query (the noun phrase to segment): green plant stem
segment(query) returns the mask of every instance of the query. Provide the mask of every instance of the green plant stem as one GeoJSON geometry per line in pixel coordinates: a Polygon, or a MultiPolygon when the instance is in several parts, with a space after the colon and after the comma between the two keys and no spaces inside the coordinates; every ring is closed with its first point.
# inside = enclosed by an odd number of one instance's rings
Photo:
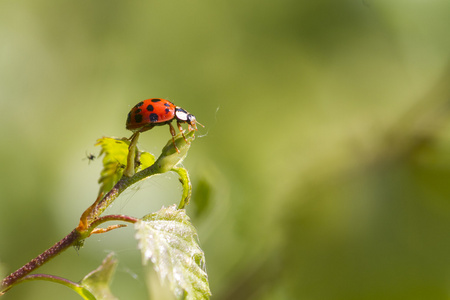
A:
{"type": "Polygon", "coordinates": [[[32,275],[28,275],[17,281],[16,284],[22,283],[26,281],[43,280],[61,284],[70,288],[87,300],[94,300],[96,299],[94,295],[87,289],[78,283],[74,282],[71,281],[57,276],[45,274],[34,274],[32,275]]]}
{"type": "Polygon", "coordinates": [[[177,164],[181,162],[187,154],[190,147],[190,143],[194,138],[194,132],[192,131],[185,135],[189,143],[185,142],[181,135],[177,135],[175,142],[177,147],[181,152],[177,153],[171,140],[163,149],[162,153],[153,165],[137,173],[130,177],[123,176],[93,209],[87,217],[88,225],[98,218],[111,203],[126,189],[130,186],[142,180],[154,175],[164,173],[173,170],[177,164]]]}
{"type": "Polygon", "coordinates": [[[178,209],[183,209],[187,204],[188,206],[191,197],[192,191],[192,187],[189,175],[186,169],[178,167],[175,167],[171,170],[175,172],[179,175],[179,180],[181,183],[183,187],[183,191],[182,198],[178,207],[178,209]]]}
{"type": "MultiPolygon", "coordinates": [[[[76,244],[79,241],[89,236],[90,232],[80,232],[75,229],[72,232],[55,245],[48,249],[25,265],[5,278],[2,282],[2,288],[3,292],[7,291],[18,280],[22,278],[68,248],[69,247],[76,244]]],[[[101,214],[124,190],[133,184],[148,177],[160,173],[158,166],[155,164],[140,172],[131,177],[123,176],[110,191],[104,197],[92,211],[90,215],[87,218],[89,225],[89,231],[91,231],[97,226],[104,222],[112,220],[107,218],[103,219],[97,219],[101,214]],[[93,224],[96,226],[91,226],[93,224]]]]}
{"type": "Polygon", "coordinates": [[[153,165],[144,170],[137,173],[134,176],[130,177],[123,176],[107,194],[103,198],[95,207],[87,218],[89,224],[95,221],[114,200],[125,190],[130,186],[137,182],[146,178],[153,175],[159,174],[158,168],[153,163],[153,165]]]}
{"type": "Polygon", "coordinates": [[[181,162],[187,154],[187,152],[190,147],[190,142],[194,140],[194,132],[192,131],[186,134],[187,144],[179,133],[175,141],[176,146],[180,151],[178,154],[171,139],[164,148],[161,155],[153,165],[135,174],[131,177],[123,176],[115,185],[98,203],[89,213],[86,218],[88,227],[86,230],[82,231],[75,229],[60,241],[26,264],[5,278],[1,284],[0,296],[12,287],[21,279],[53,258],[64,251],[71,246],[76,245],[88,237],[94,228],[104,222],[114,220],[132,222],[134,218],[119,215],[100,218],[100,216],[109,205],[126,189],[135,183],[151,176],[173,170],[177,164],[181,162]]]}

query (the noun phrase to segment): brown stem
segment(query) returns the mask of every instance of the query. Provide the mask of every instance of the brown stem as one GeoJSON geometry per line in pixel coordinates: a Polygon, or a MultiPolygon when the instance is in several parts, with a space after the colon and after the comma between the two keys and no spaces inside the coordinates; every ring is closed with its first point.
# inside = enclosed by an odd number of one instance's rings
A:
{"type": "MultiPolygon", "coordinates": [[[[19,269],[8,276],[1,282],[0,291],[0,296],[8,290],[19,280],[71,246],[88,237],[97,226],[106,221],[122,221],[134,223],[138,220],[129,216],[115,215],[99,217],[104,211],[124,190],[133,184],[150,176],[169,171],[173,169],[184,157],[189,149],[189,145],[183,141],[177,148],[184,149],[182,154],[174,155],[170,148],[173,147],[170,143],[163,148],[163,153],[153,165],[135,174],[131,177],[123,176],[106,195],[100,194],[94,204],[85,211],[80,219],[79,226],[70,233],[67,236],[19,269]]],[[[194,138],[193,132],[189,132],[189,141],[194,138]]]]}
{"type": "Polygon", "coordinates": [[[90,228],[94,228],[105,222],[112,221],[122,221],[132,223],[136,223],[139,219],[130,216],[124,215],[108,215],[106,216],[100,217],[90,224],[90,228]]]}
{"type": "Polygon", "coordinates": [[[17,281],[25,276],[51,259],[62,252],[66,249],[72,245],[74,245],[81,235],[77,230],[74,230],[61,240],[38,256],[19,269],[12,273],[8,276],[2,281],[2,289],[5,289],[9,287],[17,281]]]}

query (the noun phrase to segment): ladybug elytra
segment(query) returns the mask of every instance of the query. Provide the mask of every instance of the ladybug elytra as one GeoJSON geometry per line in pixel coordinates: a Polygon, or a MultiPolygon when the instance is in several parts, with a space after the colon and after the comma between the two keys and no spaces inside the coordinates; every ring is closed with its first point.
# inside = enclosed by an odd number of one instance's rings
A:
{"type": "MultiPolygon", "coordinates": [[[[158,98],[152,98],[140,102],[132,108],[128,115],[126,123],[126,129],[133,131],[135,133],[140,132],[144,132],[151,129],[156,126],[169,125],[170,131],[174,145],[175,145],[175,130],[171,123],[175,119],[177,123],[177,126],[186,142],[187,142],[183,132],[183,128],[181,127],[181,123],[188,123],[188,131],[197,130],[196,124],[201,124],[197,122],[195,116],[191,114],[182,108],[174,105],[174,104],[167,100],[158,98]]],[[[175,147],[178,153],[179,152],[177,148],[175,147]]]]}

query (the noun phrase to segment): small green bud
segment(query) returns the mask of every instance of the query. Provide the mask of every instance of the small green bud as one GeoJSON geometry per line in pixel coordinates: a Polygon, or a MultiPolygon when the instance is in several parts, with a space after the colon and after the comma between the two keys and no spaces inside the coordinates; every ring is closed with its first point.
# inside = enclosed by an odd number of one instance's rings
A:
{"type": "Polygon", "coordinates": [[[160,173],[171,171],[177,164],[181,163],[186,156],[192,142],[195,138],[195,131],[190,131],[185,135],[185,139],[181,133],[175,136],[175,141],[170,140],[163,149],[162,153],[155,163],[160,173]]]}

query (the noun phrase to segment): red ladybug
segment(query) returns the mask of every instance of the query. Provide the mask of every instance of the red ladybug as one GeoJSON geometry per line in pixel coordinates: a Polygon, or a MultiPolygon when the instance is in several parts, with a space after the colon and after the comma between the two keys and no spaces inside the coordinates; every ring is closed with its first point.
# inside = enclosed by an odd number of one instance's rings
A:
{"type": "Polygon", "coordinates": [[[178,128],[183,134],[183,130],[180,123],[188,123],[188,131],[197,130],[196,124],[201,124],[197,122],[195,116],[189,113],[180,107],[176,106],[168,100],[157,98],[149,99],[140,102],[132,108],[128,115],[126,123],[126,128],[134,132],[144,132],[153,128],[153,127],[168,124],[170,128],[170,132],[175,146],[175,130],[171,123],[171,122],[176,119],[178,128]]]}

